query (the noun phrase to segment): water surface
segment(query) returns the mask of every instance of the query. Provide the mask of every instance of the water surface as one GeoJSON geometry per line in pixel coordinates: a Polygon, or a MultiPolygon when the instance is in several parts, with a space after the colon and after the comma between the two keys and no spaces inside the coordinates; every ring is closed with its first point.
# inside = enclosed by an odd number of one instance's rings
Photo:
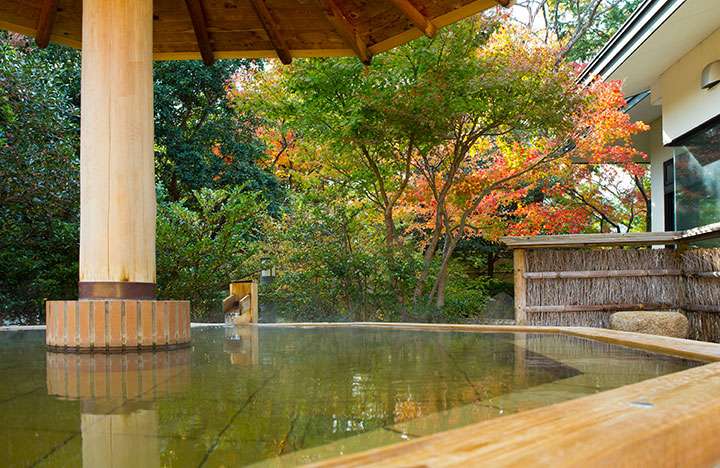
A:
{"type": "Polygon", "coordinates": [[[527,334],[417,331],[373,328],[287,328],[250,326],[234,328],[201,328],[192,330],[192,348],[173,351],[107,355],[47,353],[42,332],[0,332],[0,466],[9,466],[125,466],[236,466],[252,464],[275,466],[299,464],[397,442],[594,393],[692,367],[702,363],[567,336],[527,334]]]}

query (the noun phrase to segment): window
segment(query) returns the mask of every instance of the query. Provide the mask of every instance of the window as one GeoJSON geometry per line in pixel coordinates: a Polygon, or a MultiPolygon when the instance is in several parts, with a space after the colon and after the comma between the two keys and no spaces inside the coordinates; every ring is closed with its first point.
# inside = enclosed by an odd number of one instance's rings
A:
{"type": "Polygon", "coordinates": [[[720,222],[720,122],[702,129],[680,142],[680,146],[675,147],[674,169],[675,173],[675,188],[676,226],[679,231],[713,223],[720,222]]]}

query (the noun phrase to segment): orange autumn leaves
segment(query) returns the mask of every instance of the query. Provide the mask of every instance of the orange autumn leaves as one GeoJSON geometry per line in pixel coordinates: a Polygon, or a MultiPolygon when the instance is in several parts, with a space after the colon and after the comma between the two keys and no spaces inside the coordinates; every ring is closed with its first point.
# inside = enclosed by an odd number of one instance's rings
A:
{"type": "MultiPolygon", "coordinates": [[[[575,82],[580,67],[560,61],[556,48],[494,18],[479,18],[474,28],[460,26],[448,37],[402,48],[397,52],[377,57],[372,66],[349,74],[350,62],[337,61],[337,76],[318,76],[318,67],[304,66],[301,60],[289,67],[274,66],[268,70],[249,70],[236,77],[229,90],[239,110],[259,110],[265,121],[258,133],[266,144],[266,166],[285,179],[321,174],[325,178],[367,188],[379,185],[401,189],[402,194],[391,210],[406,232],[424,235],[436,228],[439,215],[446,231],[460,225],[459,235],[495,237],[508,234],[543,234],[579,232],[588,228],[592,214],[564,195],[567,187],[589,182],[592,165],[617,164],[631,176],[643,174],[644,169],[635,162],[643,156],[630,145],[630,136],[647,128],[643,123],[632,123],[622,111],[625,104],[619,84],[596,80],[584,88],[575,82]],[[376,148],[378,170],[373,173],[352,166],[363,158],[358,148],[376,148]],[[405,66],[416,71],[392,73],[391,65],[405,66]],[[462,34],[478,43],[454,44],[462,34]],[[410,176],[403,172],[403,161],[410,154],[410,176]],[[334,80],[354,80],[352,86],[339,84],[336,92],[334,80]],[[312,94],[328,95],[325,103],[312,94]],[[427,64],[436,59],[436,68],[427,64]]],[[[587,195],[603,199],[602,190],[587,195]]]]}

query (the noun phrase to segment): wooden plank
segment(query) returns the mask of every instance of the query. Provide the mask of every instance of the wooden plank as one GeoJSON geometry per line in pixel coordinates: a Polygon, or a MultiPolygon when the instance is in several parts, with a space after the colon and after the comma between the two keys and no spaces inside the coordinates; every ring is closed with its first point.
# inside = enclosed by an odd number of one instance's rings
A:
{"type": "Polygon", "coordinates": [[[272,16],[265,3],[264,0],[250,0],[251,3],[255,12],[270,40],[276,52],[278,57],[283,64],[290,64],[292,60],[288,47],[281,33],[277,23],[272,16]]]}
{"type": "Polygon", "coordinates": [[[43,0],[40,12],[38,16],[35,38],[36,45],[40,48],[43,49],[47,47],[49,43],[52,30],[57,10],[58,0],[43,0]]]}
{"type": "Polygon", "coordinates": [[[526,248],[550,248],[573,247],[610,246],[645,245],[669,245],[675,243],[682,233],[677,231],[669,232],[613,233],[580,234],[538,236],[504,236],[499,239],[510,249],[526,248]]]}
{"type": "Polygon", "coordinates": [[[424,15],[408,0],[391,0],[392,3],[419,29],[429,38],[433,38],[437,35],[438,29],[432,21],[424,15]]]}
{"type": "Polygon", "coordinates": [[[223,300],[222,304],[223,312],[227,313],[237,307],[239,300],[238,302],[238,298],[235,294],[231,294],[223,300]]]}
{"type": "Polygon", "coordinates": [[[197,41],[197,44],[204,63],[208,66],[211,66],[214,62],[214,57],[205,16],[200,0],[185,0],[197,41]]]}
{"type": "Polygon", "coordinates": [[[238,304],[240,313],[245,313],[249,311],[252,311],[252,300],[250,294],[248,294],[239,300],[238,304]]]}
{"type": "Polygon", "coordinates": [[[574,279],[597,278],[622,277],[636,277],[659,276],[680,276],[683,272],[678,269],[650,269],[648,270],[639,269],[635,270],[605,270],[583,271],[547,272],[527,272],[523,275],[525,279],[533,279],[537,280],[550,279],[574,279]]]}
{"type": "MultiPolygon", "coordinates": [[[[483,11],[497,6],[496,0],[477,0],[468,2],[461,6],[455,5],[450,9],[443,11],[439,8],[435,14],[429,16],[437,27],[441,28],[455,22],[479,13],[483,11]]],[[[369,49],[373,55],[376,55],[396,47],[409,41],[421,36],[422,32],[415,28],[411,28],[401,32],[389,35],[377,35],[378,39],[376,43],[369,45],[369,49]]],[[[425,4],[427,8],[431,8],[433,3],[429,2],[425,4]]]]}
{"type": "Polygon", "coordinates": [[[720,237],[720,222],[690,229],[683,232],[677,242],[686,243],[693,243],[716,238],[720,237]]]}
{"type": "Polygon", "coordinates": [[[372,56],[366,44],[361,40],[357,30],[353,28],[334,0],[314,0],[332,26],[342,37],[348,45],[365,65],[370,65],[372,56]]]}
{"type": "Polygon", "coordinates": [[[601,393],[518,414],[506,416],[481,423],[307,466],[381,467],[412,466],[452,467],[459,466],[546,466],[559,467],[592,466],[712,466],[720,459],[720,446],[713,435],[720,431],[720,362],[661,377],[601,393]]]}
{"type": "Polygon", "coordinates": [[[514,290],[515,312],[515,323],[518,325],[524,325],[526,322],[526,303],[527,299],[525,275],[526,265],[526,254],[524,249],[516,249],[513,253],[514,277],[514,290]]]}
{"type": "Polygon", "coordinates": [[[676,309],[681,308],[676,304],[654,303],[637,303],[633,304],[605,304],[599,305],[595,304],[581,305],[558,305],[536,306],[526,306],[525,311],[529,313],[550,313],[573,312],[598,311],[621,311],[644,310],[653,310],[676,309]]]}

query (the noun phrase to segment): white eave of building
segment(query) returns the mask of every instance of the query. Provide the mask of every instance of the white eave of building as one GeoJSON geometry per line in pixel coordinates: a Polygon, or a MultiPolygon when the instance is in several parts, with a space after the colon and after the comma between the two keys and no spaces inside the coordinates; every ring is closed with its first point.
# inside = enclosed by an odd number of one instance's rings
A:
{"type": "Polygon", "coordinates": [[[648,92],[653,84],[659,81],[661,75],[714,31],[720,27],[720,0],[646,0],[641,4],[584,70],[580,77],[580,82],[587,83],[595,76],[599,76],[608,81],[620,80],[628,103],[632,102],[634,97],[645,96],[635,101],[628,111],[633,119],[651,122],[661,116],[661,106],[650,104],[651,98],[648,92]]]}

